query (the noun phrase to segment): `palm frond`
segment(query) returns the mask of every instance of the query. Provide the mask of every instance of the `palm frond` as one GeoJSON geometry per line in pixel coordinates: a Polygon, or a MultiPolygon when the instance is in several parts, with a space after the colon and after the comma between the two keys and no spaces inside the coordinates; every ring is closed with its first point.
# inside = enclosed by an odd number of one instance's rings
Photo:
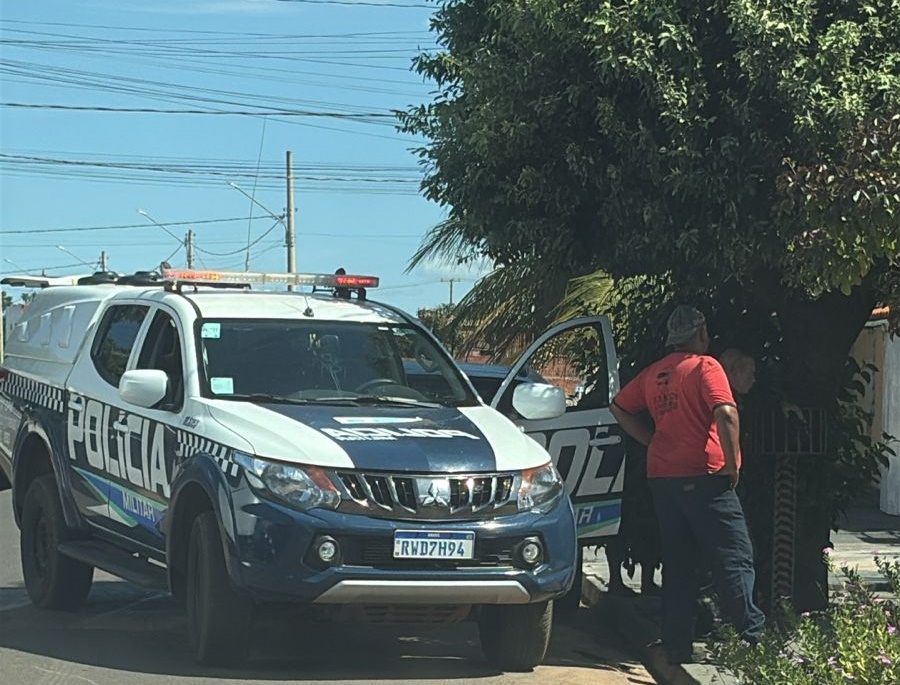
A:
{"type": "Polygon", "coordinates": [[[572,279],[569,283],[564,297],[555,310],[555,323],[581,316],[589,316],[610,312],[616,301],[616,285],[614,279],[606,273],[598,270],[592,273],[572,279]]]}
{"type": "Polygon", "coordinates": [[[408,273],[425,261],[431,261],[456,265],[473,262],[482,257],[477,244],[473,244],[462,229],[458,219],[452,218],[439,223],[428,232],[419,247],[410,259],[405,272],[408,273]]]}
{"type": "Polygon", "coordinates": [[[545,269],[538,258],[531,258],[509,266],[500,266],[477,282],[456,307],[451,325],[462,332],[462,350],[486,352],[494,361],[505,362],[515,358],[552,320],[552,313],[565,292],[566,279],[559,271],[545,269]]]}

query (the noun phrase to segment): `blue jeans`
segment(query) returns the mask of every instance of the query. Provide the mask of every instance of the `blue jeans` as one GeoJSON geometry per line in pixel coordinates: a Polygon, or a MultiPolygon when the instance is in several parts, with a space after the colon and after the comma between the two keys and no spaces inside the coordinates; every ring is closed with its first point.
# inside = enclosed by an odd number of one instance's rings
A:
{"type": "Polygon", "coordinates": [[[756,642],[765,622],[765,615],[753,602],[755,576],[752,547],[740,502],[728,479],[719,475],[676,478],[648,478],[658,517],[663,563],[663,615],[662,636],[664,645],[669,652],[679,653],[690,652],[694,631],[698,579],[697,575],[699,567],[711,566],[723,616],[745,640],[756,642]]]}

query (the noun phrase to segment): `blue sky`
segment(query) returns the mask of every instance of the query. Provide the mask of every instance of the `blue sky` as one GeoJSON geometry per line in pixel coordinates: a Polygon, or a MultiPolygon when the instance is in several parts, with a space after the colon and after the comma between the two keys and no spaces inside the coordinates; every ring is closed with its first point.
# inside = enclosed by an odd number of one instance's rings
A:
{"type": "Polygon", "coordinates": [[[0,273],[41,272],[51,275],[86,272],[105,249],[111,269],[122,272],[151,268],[163,260],[182,267],[187,259],[182,245],[187,229],[194,231],[196,268],[283,271],[286,267],[283,226],[273,219],[286,208],[285,152],[292,151],[295,189],[298,272],[329,272],[342,265],[350,272],[379,275],[383,286],[372,296],[412,311],[448,301],[451,277],[455,302],[470,288],[478,274],[443,265],[427,265],[405,275],[406,264],[427,231],[444,217],[444,210],[421,197],[418,186],[422,173],[411,150],[423,142],[397,132],[388,112],[429,101],[433,88],[409,68],[418,51],[435,47],[427,25],[435,4],[426,0],[97,0],[27,2],[2,0],[0,64],[0,273]],[[306,116],[278,115],[289,110],[306,116]]]}

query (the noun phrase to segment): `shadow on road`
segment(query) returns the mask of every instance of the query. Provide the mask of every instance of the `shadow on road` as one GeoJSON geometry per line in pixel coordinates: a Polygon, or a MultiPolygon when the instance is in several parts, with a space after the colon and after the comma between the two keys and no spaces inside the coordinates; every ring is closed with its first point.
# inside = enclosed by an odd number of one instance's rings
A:
{"type": "MultiPolygon", "coordinates": [[[[245,681],[337,680],[470,679],[491,678],[500,675],[481,655],[476,624],[469,622],[448,626],[408,626],[310,622],[297,614],[281,611],[260,616],[253,622],[251,659],[239,668],[210,668],[194,664],[187,644],[184,611],[169,595],[143,591],[123,582],[97,580],[84,609],[77,614],[41,611],[30,605],[22,587],[0,588],[0,648],[78,664],[125,672],[245,681]]],[[[642,670],[633,662],[622,662],[621,651],[596,642],[589,634],[598,617],[585,608],[556,622],[554,640],[546,665],[565,666],[589,672],[596,669],[636,675],[642,670]]],[[[632,682],[651,682],[641,678],[632,682]]]]}

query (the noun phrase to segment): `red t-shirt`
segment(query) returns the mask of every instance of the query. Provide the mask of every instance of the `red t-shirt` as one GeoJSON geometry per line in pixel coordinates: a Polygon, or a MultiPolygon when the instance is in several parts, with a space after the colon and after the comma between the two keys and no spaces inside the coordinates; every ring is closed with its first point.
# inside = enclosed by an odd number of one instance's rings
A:
{"type": "Polygon", "coordinates": [[[725,404],[735,404],[726,375],[719,362],[709,356],[680,351],[675,351],[645,369],[621,390],[614,399],[615,405],[631,415],[647,410],[655,423],[655,430],[647,451],[647,465],[648,477],[681,477],[707,474],[724,467],[725,461],[713,413],[715,407],[725,404]]]}

